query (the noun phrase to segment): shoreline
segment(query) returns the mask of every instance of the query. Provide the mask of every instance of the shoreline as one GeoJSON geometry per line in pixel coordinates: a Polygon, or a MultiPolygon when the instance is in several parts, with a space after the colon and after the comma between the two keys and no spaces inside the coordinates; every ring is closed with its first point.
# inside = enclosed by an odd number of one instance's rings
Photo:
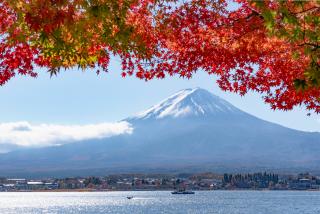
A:
{"type": "MultiPolygon", "coordinates": [[[[139,190],[115,190],[105,189],[101,190],[91,189],[60,189],[58,190],[28,190],[18,191],[20,190],[14,191],[0,191],[0,193],[11,192],[15,193],[34,192],[81,192],[154,192],[165,191],[170,192],[175,190],[143,190],[145,189],[139,190]]],[[[310,192],[320,192],[320,189],[306,189],[304,190],[290,189],[279,190],[271,189],[226,189],[219,189],[215,190],[191,190],[196,192],[217,191],[243,191],[254,191],[252,192],[259,191],[263,192],[270,191],[292,191],[301,192],[305,191],[310,192]]]]}

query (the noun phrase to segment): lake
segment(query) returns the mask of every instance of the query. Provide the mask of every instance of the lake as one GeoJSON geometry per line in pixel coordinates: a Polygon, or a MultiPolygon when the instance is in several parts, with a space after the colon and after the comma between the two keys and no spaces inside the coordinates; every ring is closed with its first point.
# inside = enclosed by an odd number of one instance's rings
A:
{"type": "Polygon", "coordinates": [[[0,214],[15,213],[21,213],[25,214],[30,213],[57,213],[61,214],[68,213],[88,213],[92,214],[103,213],[122,213],[126,214],[139,213],[150,213],[154,214],[161,213],[188,213],[193,214],[197,213],[236,214],[313,214],[320,213],[320,192],[302,191],[199,191],[194,195],[173,195],[168,191],[139,191],[134,192],[37,192],[27,192],[23,193],[9,192],[0,192],[0,214]],[[134,198],[130,200],[125,197],[134,195],[134,198]]]}

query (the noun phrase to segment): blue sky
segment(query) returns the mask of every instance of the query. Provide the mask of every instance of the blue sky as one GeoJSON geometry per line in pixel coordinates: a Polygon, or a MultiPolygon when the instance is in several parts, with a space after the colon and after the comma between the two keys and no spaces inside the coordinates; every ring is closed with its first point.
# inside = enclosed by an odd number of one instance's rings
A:
{"type": "Polygon", "coordinates": [[[179,90],[187,88],[200,87],[206,89],[215,94],[225,99],[237,107],[260,118],[280,124],[292,128],[309,131],[320,131],[320,116],[314,114],[307,116],[308,112],[299,107],[293,111],[288,112],[278,111],[272,111],[268,105],[264,103],[259,94],[250,93],[244,97],[237,95],[224,92],[219,89],[215,82],[214,76],[209,76],[203,72],[199,72],[190,80],[175,78],[168,78],[164,80],[155,80],[147,82],[132,77],[128,77],[124,79],[120,76],[121,71],[117,60],[112,60],[109,73],[103,73],[97,76],[94,71],[89,70],[84,72],[78,69],[63,71],[56,77],[50,78],[49,74],[44,70],[38,70],[40,76],[35,79],[28,77],[23,77],[19,76],[10,81],[4,86],[0,88],[0,95],[1,103],[0,108],[1,114],[0,123],[4,123],[22,121],[27,121],[34,124],[44,123],[69,125],[74,124],[78,125],[119,121],[138,112],[147,108],[179,90]]]}

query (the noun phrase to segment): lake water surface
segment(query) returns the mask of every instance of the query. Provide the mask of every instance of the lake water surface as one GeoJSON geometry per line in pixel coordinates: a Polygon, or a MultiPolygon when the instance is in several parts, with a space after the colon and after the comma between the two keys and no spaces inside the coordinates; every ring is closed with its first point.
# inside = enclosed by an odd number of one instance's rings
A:
{"type": "Polygon", "coordinates": [[[92,214],[103,213],[122,213],[126,214],[139,213],[149,213],[153,214],[162,213],[187,213],[194,214],[198,213],[239,214],[320,214],[320,192],[300,191],[202,191],[198,192],[194,195],[173,195],[166,191],[152,191],[146,192],[143,191],[139,192],[85,192],[81,193],[75,192],[67,192],[63,193],[47,192],[38,193],[34,192],[18,193],[0,193],[0,214],[15,213],[21,214],[34,213],[55,213],[59,214],[70,213],[88,213],[92,214]],[[130,200],[125,197],[134,195],[134,198],[130,200]]]}

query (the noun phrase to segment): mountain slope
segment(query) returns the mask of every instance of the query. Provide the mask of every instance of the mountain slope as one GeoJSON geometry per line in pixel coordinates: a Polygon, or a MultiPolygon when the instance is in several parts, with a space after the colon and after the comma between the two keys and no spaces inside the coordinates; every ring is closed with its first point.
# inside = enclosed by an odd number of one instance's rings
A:
{"type": "Polygon", "coordinates": [[[241,168],[252,169],[292,169],[319,170],[320,134],[298,131],[259,119],[240,110],[224,100],[200,88],[183,90],[147,110],[125,120],[132,124],[134,130],[132,134],[127,134],[99,140],[91,140],[55,147],[17,151],[6,154],[0,155],[0,169],[4,174],[21,175],[38,173],[40,175],[45,175],[49,173],[56,175],[60,172],[65,176],[73,170],[78,174],[93,173],[93,169],[103,169],[103,173],[107,172],[124,172],[142,170],[161,169],[165,171],[177,169],[182,170],[196,169],[201,170],[237,170],[241,168]]]}

